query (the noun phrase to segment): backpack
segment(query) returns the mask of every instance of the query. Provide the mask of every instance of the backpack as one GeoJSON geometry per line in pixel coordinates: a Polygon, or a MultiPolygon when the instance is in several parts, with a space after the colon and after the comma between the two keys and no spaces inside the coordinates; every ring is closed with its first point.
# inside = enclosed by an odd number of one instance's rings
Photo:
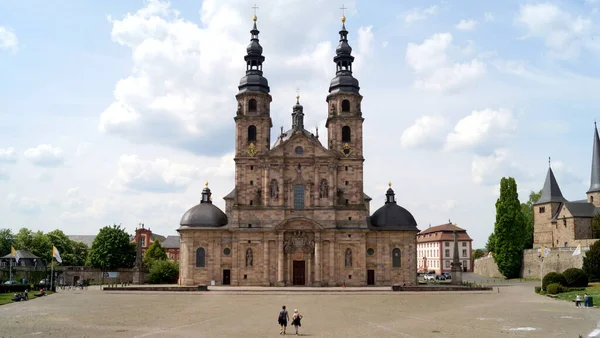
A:
{"type": "Polygon", "coordinates": [[[283,311],[280,311],[278,319],[280,321],[284,321],[286,319],[285,312],[286,311],[281,310],[283,311]]]}

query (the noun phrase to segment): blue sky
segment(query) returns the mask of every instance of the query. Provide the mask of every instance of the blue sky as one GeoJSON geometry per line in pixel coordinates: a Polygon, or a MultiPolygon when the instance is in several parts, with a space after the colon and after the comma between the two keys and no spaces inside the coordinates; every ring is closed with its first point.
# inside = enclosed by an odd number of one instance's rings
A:
{"type": "MultiPolygon", "coordinates": [[[[174,234],[181,215],[199,200],[202,183],[208,179],[218,206],[233,187],[233,146],[236,85],[244,72],[243,56],[249,39],[253,1],[58,1],[34,4],[9,0],[0,2],[0,213],[4,216],[2,226],[16,230],[22,226],[47,231],[59,228],[70,234],[95,234],[104,224],[121,223],[131,232],[140,221],[161,235],[174,234]]],[[[422,229],[451,220],[469,231],[477,247],[482,247],[493,227],[499,179],[503,176],[515,176],[522,201],[531,189],[541,189],[550,157],[559,183],[567,199],[583,199],[589,183],[594,118],[600,118],[597,89],[600,85],[600,35],[598,31],[600,1],[363,1],[345,2],[349,37],[356,59],[355,70],[364,98],[365,191],[373,197],[371,211],[381,206],[388,181],[392,181],[399,203],[411,211],[422,229]]],[[[337,42],[342,1],[289,1],[257,3],[261,43],[266,57],[264,69],[272,90],[273,138],[281,126],[288,127],[296,88],[300,89],[307,127],[324,130],[327,88],[335,70],[332,60],[337,42]]]]}

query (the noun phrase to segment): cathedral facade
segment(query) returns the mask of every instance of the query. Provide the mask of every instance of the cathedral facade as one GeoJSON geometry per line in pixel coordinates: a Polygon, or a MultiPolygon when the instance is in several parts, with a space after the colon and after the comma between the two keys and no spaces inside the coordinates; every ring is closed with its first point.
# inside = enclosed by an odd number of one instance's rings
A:
{"type": "Polygon", "coordinates": [[[314,286],[413,285],[417,284],[416,236],[419,231],[413,215],[396,203],[394,191],[390,188],[386,191],[386,203],[370,216],[370,198],[363,190],[363,116],[359,83],[352,73],[353,57],[343,16],[339,42],[333,59],[336,73],[330,84],[327,101],[327,143],[322,145],[318,134],[304,129],[304,111],[298,96],[292,108],[292,121],[290,130],[281,130],[275,142],[271,143],[270,88],[263,72],[264,58],[255,17],[246,57],[246,72],[238,87],[237,99],[235,147],[235,187],[225,198],[225,213],[212,204],[212,194],[207,184],[202,193],[201,202],[187,211],[180,221],[180,285],[201,284],[275,286],[298,285],[314,286]]]}

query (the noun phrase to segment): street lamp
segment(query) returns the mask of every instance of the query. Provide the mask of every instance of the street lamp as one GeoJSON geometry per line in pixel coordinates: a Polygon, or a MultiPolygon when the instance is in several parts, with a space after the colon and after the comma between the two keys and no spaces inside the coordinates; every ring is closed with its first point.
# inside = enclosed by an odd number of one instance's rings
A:
{"type": "MultiPolygon", "coordinates": [[[[13,280],[12,275],[12,259],[14,258],[16,261],[16,258],[13,257],[12,256],[10,260],[9,258],[9,281],[11,281],[13,280]]],[[[11,250],[11,255],[12,253],[12,248],[13,242],[15,239],[14,237],[11,237],[7,238],[10,244],[11,250]]]]}

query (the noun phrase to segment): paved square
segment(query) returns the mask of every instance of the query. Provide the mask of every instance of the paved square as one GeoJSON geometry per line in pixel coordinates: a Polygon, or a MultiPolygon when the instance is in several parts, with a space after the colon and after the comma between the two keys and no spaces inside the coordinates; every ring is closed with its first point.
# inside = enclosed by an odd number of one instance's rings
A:
{"type": "MultiPolygon", "coordinates": [[[[84,291],[61,291],[57,294],[28,302],[8,304],[0,307],[0,336],[6,337],[278,337],[279,331],[276,321],[279,308],[284,304],[291,310],[297,307],[304,316],[301,335],[314,337],[531,337],[585,337],[596,328],[600,313],[599,309],[577,309],[573,304],[535,295],[532,282],[521,285],[500,287],[500,292],[484,292],[407,293],[380,291],[356,293],[312,293],[211,291],[206,293],[102,292],[96,286],[84,291]]],[[[289,328],[287,333],[293,333],[293,328],[289,328]]]]}

